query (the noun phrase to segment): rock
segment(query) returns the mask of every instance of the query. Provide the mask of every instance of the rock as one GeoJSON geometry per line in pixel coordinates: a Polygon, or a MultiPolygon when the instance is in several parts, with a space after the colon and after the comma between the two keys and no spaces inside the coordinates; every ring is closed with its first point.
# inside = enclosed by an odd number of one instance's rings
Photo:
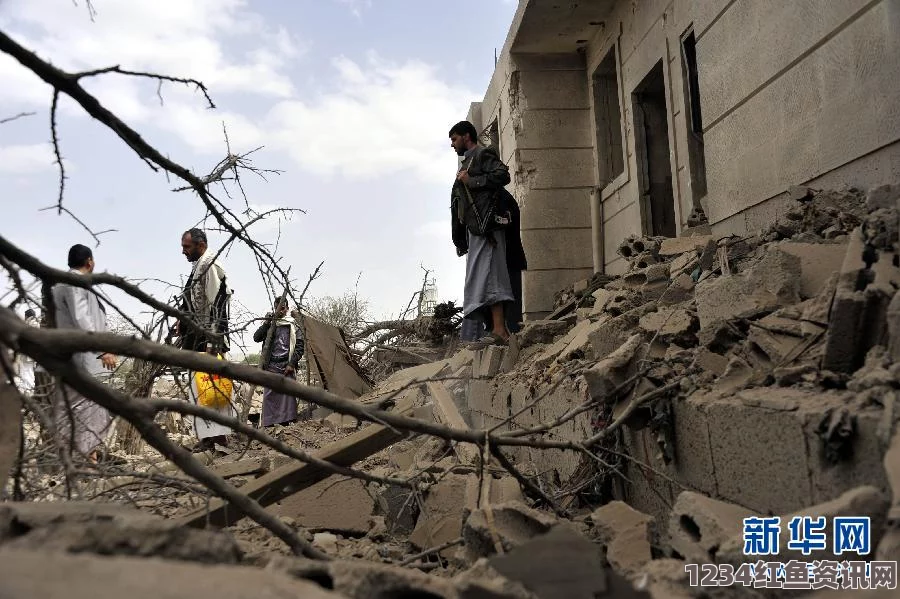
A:
{"type": "Polygon", "coordinates": [[[718,376],[723,374],[726,370],[728,366],[728,358],[713,352],[703,346],[695,352],[692,367],[698,367],[708,372],[718,376]]]}
{"type": "Polygon", "coordinates": [[[458,599],[541,599],[530,591],[520,582],[512,580],[502,575],[490,565],[487,559],[483,558],[476,561],[472,567],[456,575],[452,580],[457,592],[458,599]]]}
{"type": "Polygon", "coordinates": [[[719,321],[714,323],[708,328],[702,328],[698,334],[698,338],[701,345],[718,354],[724,354],[737,344],[743,341],[747,336],[731,322],[719,321]]]}
{"type": "Polygon", "coordinates": [[[595,316],[601,314],[604,310],[609,302],[614,298],[616,294],[603,288],[598,289],[592,294],[594,298],[594,303],[590,313],[591,316],[595,316]]]}
{"type": "Polygon", "coordinates": [[[694,296],[695,283],[689,274],[679,274],[670,283],[667,288],[665,294],[658,298],[659,305],[669,305],[680,304],[692,300],[694,296]]]}
{"type": "Polygon", "coordinates": [[[634,333],[634,328],[640,317],[633,309],[629,312],[603,322],[593,329],[589,334],[589,338],[592,349],[592,359],[601,360],[619,348],[631,338],[634,333]]]}
{"type": "Polygon", "coordinates": [[[466,493],[467,477],[459,475],[449,474],[429,489],[420,515],[413,531],[409,538],[410,543],[417,548],[424,550],[441,545],[460,536],[466,504],[466,493]]]}
{"type": "Polygon", "coordinates": [[[465,522],[462,535],[467,553],[473,557],[485,557],[496,553],[494,532],[504,551],[508,551],[539,534],[545,533],[559,521],[550,514],[535,510],[518,501],[511,501],[490,506],[492,525],[488,523],[488,516],[484,508],[472,510],[465,522]]]}
{"type": "Polygon", "coordinates": [[[616,350],[605,358],[589,368],[583,371],[581,375],[584,380],[591,398],[595,401],[604,401],[615,388],[623,383],[632,373],[632,363],[639,349],[643,343],[642,335],[636,334],[631,337],[616,350]]]}
{"type": "MultiPolygon", "coordinates": [[[[761,350],[775,364],[781,363],[786,356],[805,341],[801,338],[796,336],[774,333],[751,323],[748,340],[761,350]]],[[[799,323],[797,325],[799,329],[799,323]]]]}
{"type": "Polygon", "coordinates": [[[625,576],[631,576],[635,574],[652,559],[651,544],[654,522],[653,517],[633,509],[622,501],[613,501],[594,511],[590,517],[596,539],[607,547],[607,559],[615,571],[625,576]]]}
{"type": "Polygon", "coordinates": [[[337,535],[327,532],[320,532],[313,535],[313,544],[329,555],[336,555],[338,551],[337,535]]]}
{"type": "Polygon", "coordinates": [[[900,201],[900,185],[897,184],[893,185],[888,184],[873,188],[868,191],[866,199],[866,209],[870,212],[880,209],[884,209],[897,208],[900,201]]]}
{"type": "Polygon", "coordinates": [[[720,277],[706,281],[698,285],[695,291],[698,315],[702,329],[708,328],[718,321],[727,321],[739,318],[751,318],[800,301],[799,293],[800,259],[773,247],[767,251],[762,260],[745,273],[720,277]]]}
{"type": "Polygon", "coordinates": [[[266,567],[266,573],[274,575],[288,575],[302,582],[315,583],[351,599],[362,599],[406,597],[421,597],[429,599],[456,599],[456,594],[453,584],[447,579],[429,575],[414,569],[356,560],[334,560],[327,562],[277,556],[271,559],[266,567]]]}
{"type": "Polygon", "coordinates": [[[803,303],[803,308],[801,316],[801,333],[804,335],[810,335],[823,332],[827,329],[831,307],[835,294],[839,277],[839,273],[833,273],[824,284],[822,289],[817,296],[803,303]]]}
{"type": "Polygon", "coordinates": [[[0,552],[0,596],[11,599],[66,597],[70,599],[114,599],[150,597],[157,599],[197,598],[244,599],[251,597],[262,599],[285,599],[301,597],[305,599],[339,599],[346,596],[325,589],[312,582],[296,580],[277,572],[267,572],[258,568],[235,565],[205,565],[173,561],[116,556],[71,555],[44,551],[20,551],[3,548],[0,552]]]}
{"type": "Polygon", "coordinates": [[[812,298],[819,294],[833,274],[840,271],[848,246],[844,244],[816,244],[789,242],[784,242],[775,246],[780,250],[792,255],[797,256],[800,260],[800,283],[799,294],[802,299],[812,298]]]}
{"type": "Polygon", "coordinates": [[[696,563],[706,563],[714,560],[721,545],[733,537],[743,533],[743,518],[757,515],[744,507],[713,499],[701,494],[690,491],[683,491],[679,495],[673,508],[669,525],[669,537],[672,549],[688,561],[696,563]]]}
{"type": "Polygon", "coordinates": [[[177,521],[162,518],[120,505],[83,502],[50,502],[42,503],[10,502],[0,504],[0,542],[5,547],[21,550],[37,549],[60,552],[114,554],[147,557],[157,557],[205,563],[236,563],[240,561],[241,551],[232,537],[220,531],[202,530],[181,527],[177,521]]]}
{"type": "Polygon", "coordinates": [[[294,519],[297,524],[312,531],[323,530],[359,535],[368,532],[370,519],[375,509],[375,501],[367,490],[364,482],[358,479],[334,475],[307,488],[285,498],[268,508],[270,512],[294,519]]]}
{"type": "Polygon", "coordinates": [[[783,387],[795,385],[804,382],[815,382],[818,369],[814,364],[800,364],[800,365],[780,367],[774,369],[772,373],[775,379],[776,384],[783,387]]]}
{"type": "Polygon", "coordinates": [[[887,328],[886,315],[891,295],[877,285],[870,285],[872,272],[867,261],[871,257],[862,237],[861,229],[856,229],[851,236],[832,304],[825,344],[825,351],[821,368],[835,372],[852,372],[861,365],[868,350],[879,342],[887,328]]]}
{"type": "MultiPolygon", "coordinates": [[[[828,529],[827,538],[831,539],[830,527],[834,517],[869,517],[871,521],[871,549],[878,546],[886,519],[889,502],[882,492],[872,486],[862,486],[848,491],[833,500],[805,508],[794,513],[781,516],[779,553],[766,559],[770,561],[786,562],[792,559],[800,561],[810,561],[798,550],[788,549],[786,539],[790,539],[789,523],[794,516],[817,518],[825,516],[828,529]]],[[[738,565],[748,560],[743,553],[744,544],[742,532],[722,544],[717,555],[717,561],[738,565]]]]}
{"type": "Polygon", "coordinates": [[[686,252],[675,258],[670,264],[670,272],[673,277],[686,272],[691,272],[699,263],[698,257],[696,252],[686,252]]]}
{"type": "Polygon", "coordinates": [[[683,237],[667,238],[662,241],[659,252],[659,256],[673,256],[689,252],[695,252],[703,250],[706,246],[708,242],[712,240],[712,236],[708,236],[683,237]]]}
{"type": "Polygon", "coordinates": [[[325,424],[334,430],[340,432],[356,428],[358,425],[358,420],[351,416],[335,412],[325,417],[324,424],[325,424]]]}
{"type": "Polygon", "coordinates": [[[589,281],[586,279],[582,279],[575,282],[573,286],[573,293],[579,296],[584,294],[587,290],[589,286],[589,281]]]}
{"type": "Polygon", "coordinates": [[[791,186],[788,190],[788,197],[790,201],[799,202],[810,200],[813,196],[813,190],[804,186],[791,186]]]}
{"type": "Polygon", "coordinates": [[[691,313],[681,308],[661,308],[656,311],[642,316],[639,321],[640,328],[652,335],[657,335],[661,340],[669,342],[680,341],[694,344],[696,341],[695,332],[699,329],[696,317],[691,313]]]}
{"type": "Polygon", "coordinates": [[[566,323],[556,320],[535,320],[531,321],[526,321],[523,328],[517,334],[520,349],[524,349],[536,344],[546,344],[553,343],[555,338],[566,333],[569,327],[566,323]]]}
{"type": "Polygon", "coordinates": [[[517,581],[541,599],[590,599],[610,597],[626,599],[647,596],[634,590],[627,581],[607,570],[598,547],[566,525],[557,525],[545,534],[541,534],[503,555],[495,555],[488,560],[493,569],[511,580],[517,581]]]}

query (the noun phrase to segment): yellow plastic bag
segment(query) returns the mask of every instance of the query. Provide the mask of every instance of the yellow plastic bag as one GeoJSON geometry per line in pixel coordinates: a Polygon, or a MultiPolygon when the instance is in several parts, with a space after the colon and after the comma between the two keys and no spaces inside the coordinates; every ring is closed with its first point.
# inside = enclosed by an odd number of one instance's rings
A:
{"type": "MultiPolygon", "coordinates": [[[[194,374],[197,391],[197,397],[199,405],[209,408],[216,409],[220,409],[230,405],[232,395],[233,383],[231,379],[219,375],[200,372],[194,374]]],[[[220,354],[217,359],[225,359],[220,354]]]]}

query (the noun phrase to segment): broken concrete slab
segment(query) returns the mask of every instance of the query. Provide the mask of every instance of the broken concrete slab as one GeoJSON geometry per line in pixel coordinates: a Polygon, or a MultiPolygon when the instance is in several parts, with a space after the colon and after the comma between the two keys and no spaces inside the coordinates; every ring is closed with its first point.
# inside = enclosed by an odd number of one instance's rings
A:
{"type": "Polygon", "coordinates": [[[715,353],[704,347],[697,349],[694,355],[694,360],[692,363],[692,368],[700,368],[705,371],[717,376],[721,376],[727,369],[729,361],[725,356],[715,353]]]}
{"type": "Polygon", "coordinates": [[[641,317],[639,321],[639,327],[651,335],[656,335],[662,340],[667,342],[678,341],[686,341],[694,337],[694,333],[699,329],[698,323],[694,314],[682,308],[659,308],[656,312],[652,312],[641,317]]]}
{"type": "Polygon", "coordinates": [[[171,559],[204,563],[239,563],[242,553],[233,538],[227,534],[215,531],[201,531],[180,527],[176,522],[120,505],[85,502],[54,502],[42,503],[10,502],[0,505],[0,541],[4,548],[76,553],[113,554],[171,559]]]}
{"type": "Polygon", "coordinates": [[[633,336],[635,327],[642,313],[638,314],[636,309],[606,321],[594,328],[588,335],[592,350],[591,357],[596,360],[602,360],[619,348],[633,336]]]}
{"type": "MultiPolygon", "coordinates": [[[[453,398],[442,383],[428,382],[427,387],[433,402],[433,412],[436,419],[439,423],[451,428],[465,430],[469,428],[462,416],[453,398]]],[[[478,462],[479,454],[478,447],[468,443],[458,442],[454,444],[454,449],[462,464],[474,465],[478,462]]]]}
{"type": "MultiPolygon", "coordinates": [[[[466,495],[467,477],[459,475],[449,474],[429,488],[415,528],[409,538],[410,543],[414,546],[423,550],[441,545],[459,537],[463,526],[463,512],[466,506],[466,495]]],[[[450,555],[450,550],[445,550],[446,555],[450,555]]]]}
{"type": "Polygon", "coordinates": [[[751,318],[774,310],[780,307],[799,303],[800,258],[773,247],[767,251],[762,260],[744,273],[707,280],[696,287],[695,295],[701,328],[707,328],[719,321],[727,321],[739,318],[751,318]]]}
{"type": "MultiPolygon", "coordinates": [[[[512,501],[525,502],[525,498],[521,490],[519,483],[512,476],[502,476],[500,479],[491,477],[490,485],[487,489],[488,493],[487,501],[491,504],[500,504],[512,501]]],[[[478,476],[474,474],[470,474],[467,478],[466,495],[465,506],[477,507],[479,504],[479,496],[482,492],[482,486],[478,476]]]]}
{"type": "Polygon", "coordinates": [[[594,511],[590,517],[597,540],[606,546],[607,560],[616,571],[625,576],[634,576],[652,559],[651,540],[653,536],[654,518],[634,509],[622,501],[613,501],[594,511]]]}
{"type": "Polygon", "coordinates": [[[799,292],[802,299],[812,298],[819,294],[830,277],[841,269],[847,249],[847,244],[815,244],[787,241],[774,246],[783,251],[796,256],[800,259],[800,287],[799,292]]]}
{"type": "Polygon", "coordinates": [[[606,597],[628,598],[648,596],[633,589],[627,581],[607,571],[599,548],[568,526],[559,524],[546,533],[537,536],[505,554],[491,557],[488,562],[495,570],[511,580],[517,581],[541,599],[594,599],[606,597]]]}
{"type": "Polygon", "coordinates": [[[375,501],[368,492],[364,482],[358,479],[335,475],[317,483],[308,488],[283,499],[267,509],[274,514],[291,518],[299,525],[312,531],[331,531],[355,535],[365,534],[369,529],[371,517],[375,509],[375,501]]]}
{"type": "Polygon", "coordinates": [[[505,350],[502,346],[491,345],[475,352],[475,358],[473,364],[473,376],[477,378],[489,378],[494,376],[499,373],[505,350]]]}
{"type": "Polygon", "coordinates": [[[569,325],[564,322],[557,320],[533,320],[526,321],[523,327],[517,334],[519,345],[522,350],[536,344],[546,344],[553,343],[558,336],[566,334],[569,329],[569,325]]]}
{"type": "Polygon", "coordinates": [[[586,370],[582,371],[581,376],[585,382],[590,397],[595,401],[606,401],[609,395],[615,388],[624,383],[631,374],[632,364],[643,342],[643,337],[639,333],[632,336],[615,351],[586,370]]]}
{"type": "Polygon", "coordinates": [[[825,353],[822,363],[822,368],[836,372],[852,372],[862,365],[866,352],[880,340],[887,328],[886,315],[891,296],[883,289],[869,284],[872,274],[864,257],[868,255],[861,229],[857,228],[851,235],[832,304],[825,344],[825,353]]]}
{"type": "Polygon", "coordinates": [[[276,572],[267,572],[258,568],[235,565],[205,565],[163,560],[85,555],[73,555],[42,551],[23,551],[3,549],[0,553],[0,596],[12,598],[42,598],[65,597],[69,599],[110,599],[137,598],[151,596],[160,599],[174,599],[183,597],[229,599],[245,599],[249,597],[280,599],[299,597],[306,599],[339,599],[347,596],[327,590],[312,582],[297,580],[276,572]]]}
{"type": "Polygon", "coordinates": [[[666,238],[661,242],[659,253],[660,256],[673,256],[689,252],[695,252],[703,250],[709,241],[713,240],[712,236],[702,236],[666,238]]]}
{"type": "Polygon", "coordinates": [[[518,501],[511,501],[472,510],[464,524],[462,534],[467,554],[474,558],[491,556],[497,552],[495,543],[499,543],[504,551],[508,551],[536,536],[545,533],[558,523],[558,519],[551,514],[533,509],[518,501]]]}
{"type": "Polygon", "coordinates": [[[594,303],[591,309],[591,314],[592,316],[601,314],[604,310],[609,302],[615,297],[616,293],[610,290],[604,288],[600,288],[593,292],[592,296],[594,297],[594,303]]]}
{"type": "Polygon", "coordinates": [[[672,549],[689,562],[702,563],[713,561],[721,545],[742,532],[744,518],[759,515],[744,507],[713,499],[704,495],[690,491],[683,491],[678,497],[674,506],[669,524],[669,541],[672,549]]]}

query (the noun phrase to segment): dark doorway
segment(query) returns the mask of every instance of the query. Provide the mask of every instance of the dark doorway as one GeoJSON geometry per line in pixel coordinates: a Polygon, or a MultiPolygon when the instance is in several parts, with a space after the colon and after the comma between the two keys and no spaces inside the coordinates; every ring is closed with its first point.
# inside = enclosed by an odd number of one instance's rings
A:
{"type": "Polygon", "coordinates": [[[645,234],[672,237],[676,236],[676,223],[666,102],[663,63],[659,61],[632,93],[635,140],[642,219],[645,234]]]}

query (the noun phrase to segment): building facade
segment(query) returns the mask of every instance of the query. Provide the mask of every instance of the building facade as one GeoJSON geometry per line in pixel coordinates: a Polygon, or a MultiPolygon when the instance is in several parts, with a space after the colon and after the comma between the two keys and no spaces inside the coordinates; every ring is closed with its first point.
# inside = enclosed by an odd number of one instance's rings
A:
{"type": "Polygon", "coordinates": [[[514,175],[510,189],[521,205],[523,239],[530,267],[522,276],[526,319],[540,318],[552,309],[556,291],[596,272],[621,273],[627,265],[615,250],[630,234],[674,236],[703,232],[745,234],[771,223],[788,208],[790,186],[866,188],[900,179],[900,0],[593,0],[587,1],[521,0],[483,101],[471,105],[469,118],[498,149],[514,175]]]}

